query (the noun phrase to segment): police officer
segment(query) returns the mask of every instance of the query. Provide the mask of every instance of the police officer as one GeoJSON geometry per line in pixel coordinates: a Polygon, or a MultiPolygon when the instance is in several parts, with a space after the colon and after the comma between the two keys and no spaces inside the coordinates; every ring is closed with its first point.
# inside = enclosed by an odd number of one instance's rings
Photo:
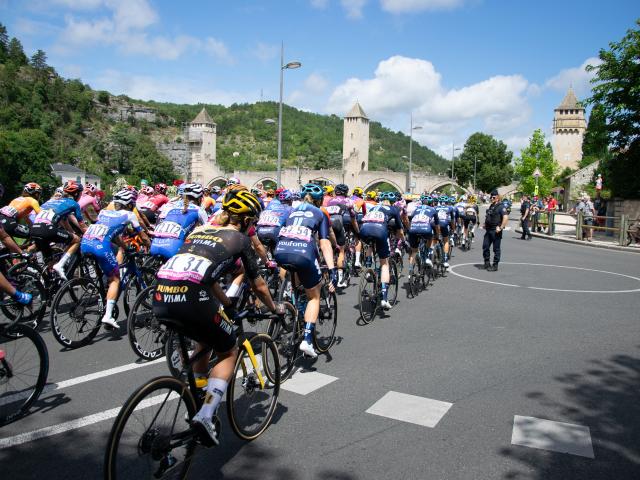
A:
{"type": "Polygon", "coordinates": [[[532,237],[529,227],[529,222],[531,211],[531,206],[528,195],[523,195],[521,201],[521,206],[520,210],[521,216],[521,226],[522,232],[521,239],[523,240],[527,239],[531,241],[532,237]]]}
{"type": "Polygon", "coordinates": [[[502,232],[507,225],[509,219],[507,211],[504,205],[500,200],[497,190],[492,190],[490,197],[491,203],[486,212],[485,222],[484,226],[485,230],[485,235],[483,241],[483,250],[484,266],[487,271],[497,271],[501,253],[500,247],[502,238],[502,232]],[[490,262],[490,248],[493,243],[494,260],[492,266],[490,262]]]}

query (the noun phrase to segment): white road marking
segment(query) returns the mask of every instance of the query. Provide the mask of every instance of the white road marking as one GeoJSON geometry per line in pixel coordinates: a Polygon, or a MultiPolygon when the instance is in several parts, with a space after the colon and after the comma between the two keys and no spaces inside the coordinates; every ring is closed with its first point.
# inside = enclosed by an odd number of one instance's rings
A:
{"type": "MultiPolygon", "coordinates": [[[[459,277],[474,281],[504,286],[519,288],[525,288],[535,290],[576,293],[631,293],[640,292],[640,288],[624,290],[589,290],[567,289],[558,289],[541,287],[514,285],[471,277],[455,272],[455,268],[472,265],[476,265],[476,263],[463,263],[454,265],[449,268],[449,272],[459,277]]],[[[531,263],[509,262],[501,262],[500,265],[519,265],[536,266],[560,268],[594,272],[620,276],[628,278],[640,282],[640,278],[625,274],[614,272],[578,267],[531,263]]]]}
{"type": "MultiPolygon", "coordinates": [[[[112,368],[59,382],[45,385],[40,397],[48,393],[98,379],[124,372],[152,365],[165,361],[164,357],[148,362],[133,363],[112,368]]],[[[31,394],[31,390],[17,393],[0,398],[0,406],[8,404],[12,402],[27,398],[31,394]]]]}
{"type": "MultiPolygon", "coordinates": [[[[59,434],[84,427],[116,417],[120,411],[122,406],[114,408],[76,419],[55,425],[5,438],[0,439],[0,449],[9,448],[36,440],[59,434]]],[[[166,394],[161,394],[144,400],[136,407],[136,411],[145,408],[158,404],[163,402],[167,396],[166,394]]],[[[169,396],[169,400],[177,399],[179,395],[175,392],[172,392],[169,396]]]]}
{"type": "Polygon", "coordinates": [[[584,426],[529,417],[515,415],[511,444],[551,451],[576,455],[594,459],[594,455],[589,428],[584,426]]]}
{"type": "Polygon", "coordinates": [[[365,412],[368,413],[431,428],[435,427],[453,405],[452,403],[391,391],[390,391],[379,400],[365,412]]]}
{"type": "Polygon", "coordinates": [[[310,371],[296,370],[288,380],[281,385],[281,389],[302,395],[306,395],[335,381],[339,378],[317,372],[310,371]]]}

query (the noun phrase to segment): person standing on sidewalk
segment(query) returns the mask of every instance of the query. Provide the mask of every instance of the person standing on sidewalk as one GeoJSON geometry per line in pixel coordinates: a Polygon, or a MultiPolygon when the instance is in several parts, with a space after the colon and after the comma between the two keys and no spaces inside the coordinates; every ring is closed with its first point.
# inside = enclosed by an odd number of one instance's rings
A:
{"type": "Polygon", "coordinates": [[[483,250],[484,266],[487,271],[497,271],[499,262],[501,257],[501,248],[502,232],[508,223],[509,218],[505,208],[499,197],[497,190],[494,189],[491,193],[490,198],[491,203],[486,212],[484,228],[485,228],[485,233],[483,241],[483,250]],[[490,260],[490,249],[492,244],[493,246],[494,257],[492,266],[490,260]]]}
{"type": "Polygon", "coordinates": [[[531,211],[531,205],[529,201],[529,197],[526,195],[522,196],[520,211],[521,215],[521,224],[522,234],[521,239],[523,240],[527,239],[531,241],[532,237],[529,227],[529,222],[531,211]]]}

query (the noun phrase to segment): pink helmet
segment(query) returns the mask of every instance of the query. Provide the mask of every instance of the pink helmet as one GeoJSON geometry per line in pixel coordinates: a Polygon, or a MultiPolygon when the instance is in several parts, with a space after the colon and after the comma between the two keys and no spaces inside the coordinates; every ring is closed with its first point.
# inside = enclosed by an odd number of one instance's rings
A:
{"type": "Polygon", "coordinates": [[[149,187],[148,185],[143,187],[142,186],[141,193],[145,195],[150,196],[154,194],[154,190],[150,185],[149,187]]]}
{"type": "Polygon", "coordinates": [[[167,190],[167,185],[163,183],[159,183],[155,185],[155,191],[161,194],[165,194],[167,190]]]}
{"type": "Polygon", "coordinates": [[[83,192],[87,194],[95,195],[97,188],[94,184],[90,183],[87,183],[84,188],[83,192]]]}

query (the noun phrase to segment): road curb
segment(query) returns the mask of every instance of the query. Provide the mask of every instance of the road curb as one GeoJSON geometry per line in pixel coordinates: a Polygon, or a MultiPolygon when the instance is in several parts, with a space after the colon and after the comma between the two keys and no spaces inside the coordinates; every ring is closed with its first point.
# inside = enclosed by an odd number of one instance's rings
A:
{"type": "MultiPolygon", "coordinates": [[[[551,236],[544,234],[533,232],[531,232],[531,235],[536,238],[538,238],[555,241],[577,245],[581,246],[598,248],[640,254],[640,249],[637,248],[625,247],[617,245],[608,245],[596,244],[588,242],[581,241],[574,239],[555,236],[551,236]]],[[[522,234],[522,230],[518,228],[514,229],[515,233],[522,234]]]]}

